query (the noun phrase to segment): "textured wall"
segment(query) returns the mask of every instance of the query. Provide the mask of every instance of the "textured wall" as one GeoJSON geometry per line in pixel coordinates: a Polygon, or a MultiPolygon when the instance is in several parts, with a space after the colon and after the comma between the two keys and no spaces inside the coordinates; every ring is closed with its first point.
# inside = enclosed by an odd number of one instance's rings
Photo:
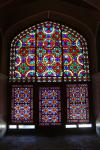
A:
{"type": "Polygon", "coordinates": [[[96,131],[99,136],[100,136],[100,72],[98,73],[93,76],[93,90],[94,100],[95,110],[96,124],[96,131]]]}

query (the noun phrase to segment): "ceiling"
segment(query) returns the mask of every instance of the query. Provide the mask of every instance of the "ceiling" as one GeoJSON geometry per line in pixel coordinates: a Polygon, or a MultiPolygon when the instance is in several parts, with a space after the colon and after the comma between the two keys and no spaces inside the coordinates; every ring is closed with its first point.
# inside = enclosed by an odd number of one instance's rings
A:
{"type": "Polygon", "coordinates": [[[0,0],[0,8],[5,6],[11,3],[13,0],[0,0]]]}
{"type": "MultiPolygon", "coordinates": [[[[86,8],[86,7],[91,9],[100,10],[100,0],[61,0],[59,1],[70,3],[74,5],[76,5],[81,6],[86,8]]],[[[18,4],[16,5],[23,4],[27,4],[34,1],[45,1],[43,0],[0,0],[0,8],[4,7],[8,5],[8,6],[13,3],[18,4]]]]}
{"type": "MultiPolygon", "coordinates": [[[[54,16],[52,16],[52,12],[58,13],[62,16],[61,14],[63,14],[63,17],[66,13],[67,15],[65,16],[70,16],[73,18],[74,18],[80,22],[87,24],[87,26],[88,26],[93,29],[93,32],[95,32],[95,29],[100,19],[100,0],[0,0],[0,21],[1,19],[0,27],[5,33],[10,27],[11,26],[23,20],[25,20],[25,18],[35,17],[35,20],[39,20],[38,19],[35,14],[39,15],[39,13],[51,11],[50,15],[56,20],[57,18],[54,16]]],[[[42,16],[42,19],[46,18],[44,17],[46,16],[42,16]]],[[[59,21],[59,16],[58,19],[59,21]]],[[[26,24],[28,24],[27,22],[26,24]]]]}
{"type": "Polygon", "coordinates": [[[65,2],[78,6],[86,8],[93,10],[99,10],[98,4],[97,6],[96,3],[90,1],[92,0],[60,0],[64,2],[65,2]]]}

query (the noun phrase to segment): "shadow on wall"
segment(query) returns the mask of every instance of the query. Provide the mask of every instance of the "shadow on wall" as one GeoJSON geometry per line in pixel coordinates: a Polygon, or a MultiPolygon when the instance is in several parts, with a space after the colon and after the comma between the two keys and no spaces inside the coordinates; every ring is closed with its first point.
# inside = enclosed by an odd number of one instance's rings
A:
{"type": "Polygon", "coordinates": [[[0,73],[0,137],[2,137],[6,132],[7,127],[6,122],[6,83],[7,79],[6,75],[4,75],[0,73]]]}

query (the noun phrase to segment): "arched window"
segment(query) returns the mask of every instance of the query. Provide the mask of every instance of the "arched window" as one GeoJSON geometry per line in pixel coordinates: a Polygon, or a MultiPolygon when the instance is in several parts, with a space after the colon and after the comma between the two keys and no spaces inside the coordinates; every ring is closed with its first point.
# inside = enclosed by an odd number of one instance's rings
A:
{"type": "Polygon", "coordinates": [[[61,125],[62,119],[62,115],[61,110],[66,109],[66,122],[69,123],[89,122],[89,109],[88,86],[88,81],[90,81],[89,64],[87,43],[84,37],[74,30],[66,26],[54,22],[48,21],[36,25],[29,28],[25,30],[16,36],[13,40],[11,44],[10,57],[10,63],[9,80],[12,84],[12,112],[11,117],[12,115],[11,123],[30,123],[34,122],[34,92],[38,93],[39,108],[38,113],[39,111],[39,125],[61,125]],[[62,85],[66,90],[66,94],[62,97],[65,102],[66,107],[63,107],[61,103],[61,92],[63,92],[62,85]],[[39,86],[39,91],[34,91],[35,83],[43,83],[42,86],[39,86]],[[58,83],[64,83],[59,86],[57,86],[57,82],[58,83]],[[55,86],[51,86],[55,82],[55,86]],[[50,81],[50,87],[49,85],[50,81]]]}

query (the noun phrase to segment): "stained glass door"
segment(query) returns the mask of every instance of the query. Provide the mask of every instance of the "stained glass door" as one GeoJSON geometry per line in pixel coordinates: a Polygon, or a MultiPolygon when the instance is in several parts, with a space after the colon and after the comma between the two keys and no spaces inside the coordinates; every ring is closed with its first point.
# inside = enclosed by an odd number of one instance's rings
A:
{"type": "Polygon", "coordinates": [[[66,94],[67,110],[67,123],[89,123],[89,100],[88,89],[88,85],[86,84],[67,84],[66,87],[66,94]]]}
{"type": "Polygon", "coordinates": [[[12,97],[11,95],[12,102],[11,111],[12,109],[11,113],[12,123],[21,124],[29,124],[34,122],[33,113],[33,86],[31,85],[13,85],[12,88],[12,97]]]}
{"type": "Polygon", "coordinates": [[[60,88],[58,87],[43,87],[39,88],[39,125],[61,125],[61,101],[60,92],[60,88]]]}

